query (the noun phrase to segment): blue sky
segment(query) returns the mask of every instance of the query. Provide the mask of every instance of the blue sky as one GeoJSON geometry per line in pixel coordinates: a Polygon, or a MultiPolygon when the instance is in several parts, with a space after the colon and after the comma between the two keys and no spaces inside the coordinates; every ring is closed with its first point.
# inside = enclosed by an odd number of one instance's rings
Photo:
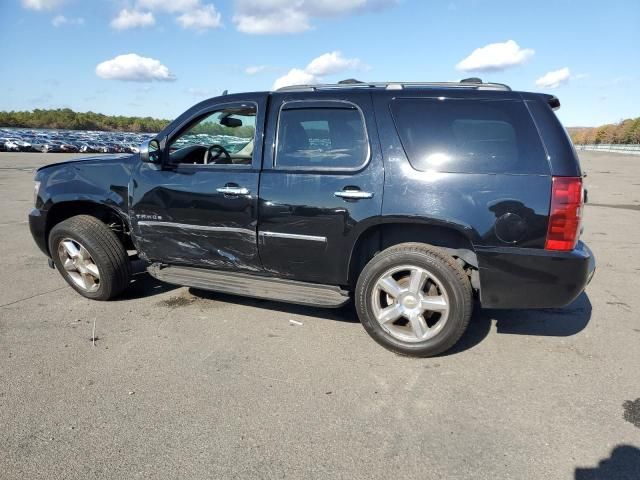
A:
{"type": "Polygon", "coordinates": [[[518,90],[543,91],[557,95],[563,104],[558,114],[566,126],[591,126],[640,115],[640,0],[532,2],[460,0],[443,1],[389,0],[0,0],[0,110],[68,107],[80,111],[173,118],[199,100],[220,94],[225,88],[232,92],[267,89],[290,82],[331,82],[352,77],[369,81],[392,80],[454,80],[471,76],[506,83],[518,90]]]}

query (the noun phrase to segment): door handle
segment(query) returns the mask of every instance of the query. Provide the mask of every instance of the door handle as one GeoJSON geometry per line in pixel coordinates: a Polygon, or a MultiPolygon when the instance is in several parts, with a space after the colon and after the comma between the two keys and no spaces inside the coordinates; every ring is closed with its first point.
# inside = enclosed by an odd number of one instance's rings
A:
{"type": "Polygon", "coordinates": [[[248,195],[250,194],[250,190],[244,187],[234,186],[223,186],[225,187],[220,187],[215,190],[219,193],[221,193],[227,195],[248,195]]]}
{"type": "Polygon", "coordinates": [[[375,195],[372,193],[359,190],[351,189],[346,189],[346,190],[335,192],[334,195],[341,198],[348,199],[370,199],[375,195]]]}

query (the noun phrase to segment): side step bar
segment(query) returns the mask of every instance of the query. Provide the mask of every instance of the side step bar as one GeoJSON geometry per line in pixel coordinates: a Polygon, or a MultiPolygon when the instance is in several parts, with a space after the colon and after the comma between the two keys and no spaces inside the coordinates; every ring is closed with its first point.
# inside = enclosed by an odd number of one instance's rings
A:
{"type": "Polygon", "coordinates": [[[159,264],[152,264],[148,269],[149,273],[158,280],[168,283],[231,294],[319,307],[336,308],[345,304],[349,299],[349,293],[336,286],[324,285],[241,273],[177,266],[163,266],[159,264]]]}

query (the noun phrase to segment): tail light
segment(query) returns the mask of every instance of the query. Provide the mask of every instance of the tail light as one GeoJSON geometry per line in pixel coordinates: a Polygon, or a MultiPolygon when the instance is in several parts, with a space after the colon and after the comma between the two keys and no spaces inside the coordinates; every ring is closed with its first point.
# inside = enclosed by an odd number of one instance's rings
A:
{"type": "Polygon", "coordinates": [[[549,221],[545,247],[548,250],[569,251],[574,249],[577,243],[580,233],[583,204],[583,190],[582,179],[579,177],[553,177],[552,182],[552,191],[549,221]]]}

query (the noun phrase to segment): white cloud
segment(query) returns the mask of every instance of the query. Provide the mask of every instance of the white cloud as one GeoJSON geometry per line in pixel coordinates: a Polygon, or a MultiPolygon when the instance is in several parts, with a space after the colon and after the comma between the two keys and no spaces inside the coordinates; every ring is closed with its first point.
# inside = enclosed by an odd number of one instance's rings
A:
{"type": "Polygon", "coordinates": [[[118,16],[111,21],[111,27],[118,29],[124,29],[149,26],[155,24],[154,13],[159,13],[175,15],[175,20],[182,28],[187,29],[205,30],[211,28],[217,28],[222,25],[221,16],[213,4],[205,4],[200,0],[136,0],[132,10],[125,9],[121,10],[118,16]]]}
{"type": "Polygon", "coordinates": [[[201,0],[137,0],[137,7],[150,10],[162,11],[170,13],[182,12],[182,13],[194,10],[201,6],[201,0]]]}
{"type": "Polygon", "coordinates": [[[360,60],[356,59],[348,59],[343,57],[340,51],[336,51],[332,52],[326,53],[312,60],[306,67],[305,71],[316,76],[321,76],[335,74],[350,69],[358,68],[362,66],[360,60]]]}
{"type": "Polygon", "coordinates": [[[291,8],[285,8],[281,10],[270,12],[266,12],[262,15],[246,14],[242,14],[234,15],[233,19],[236,24],[238,31],[250,34],[282,34],[299,33],[308,30],[310,27],[309,20],[307,16],[291,8]]]}
{"type": "Polygon", "coordinates": [[[214,5],[209,4],[187,11],[176,18],[176,20],[184,29],[190,29],[203,30],[209,28],[217,28],[222,25],[221,18],[221,14],[215,9],[214,5]]]}
{"type": "Polygon", "coordinates": [[[236,10],[233,20],[238,30],[244,33],[253,34],[277,34],[298,33],[311,29],[311,19],[321,17],[330,17],[357,13],[369,10],[376,10],[397,4],[399,0],[294,0],[235,0],[236,10]]]}
{"type": "Polygon", "coordinates": [[[22,0],[23,7],[29,9],[39,11],[47,10],[51,10],[57,7],[63,3],[63,0],[22,0]]]}
{"type": "Polygon", "coordinates": [[[319,79],[313,75],[303,70],[297,68],[293,68],[285,75],[280,77],[275,81],[273,87],[273,91],[283,87],[293,85],[303,85],[314,84],[319,83],[319,79]]]}
{"type": "Polygon", "coordinates": [[[66,25],[73,25],[80,26],[84,25],[85,21],[83,17],[73,18],[68,18],[63,15],[56,15],[52,20],[52,25],[56,27],[60,27],[66,25]]]}
{"type": "Polygon", "coordinates": [[[323,54],[313,59],[304,69],[294,68],[290,70],[287,74],[278,78],[273,85],[273,90],[286,86],[301,84],[315,84],[320,82],[323,76],[335,74],[363,67],[362,62],[358,59],[354,58],[352,59],[343,57],[341,51],[336,51],[323,54]]]}
{"type": "Polygon", "coordinates": [[[115,29],[121,30],[139,27],[144,27],[153,26],[155,23],[155,19],[152,12],[144,12],[136,10],[129,10],[125,8],[120,11],[117,17],[110,22],[111,27],[115,29]]]}
{"type": "Polygon", "coordinates": [[[457,69],[463,71],[496,71],[501,70],[524,63],[527,60],[536,52],[532,49],[522,49],[514,40],[509,40],[503,43],[497,43],[489,44],[483,47],[475,49],[471,54],[456,65],[457,69]]]}
{"type": "Polygon", "coordinates": [[[249,66],[244,69],[244,72],[249,75],[255,75],[264,71],[268,68],[270,68],[266,65],[258,65],[254,66],[249,66]]]}
{"type": "Polygon", "coordinates": [[[551,89],[556,88],[562,85],[567,83],[571,77],[570,70],[567,66],[558,70],[548,72],[544,75],[536,80],[535,85],[541,88],[547,88],[551,89]]]}
{"type": "Polygon", "coordinates": [[[96,70],[96,74],[103,79],[142,82],[150,82],[154,80],[161,81],[172,81],[177,78],[169,71],[169,69],[158,60],[151,58],[140,56],[134,53],[120,55],[110,60],[105,61],[97,65],[96,70]]]}

